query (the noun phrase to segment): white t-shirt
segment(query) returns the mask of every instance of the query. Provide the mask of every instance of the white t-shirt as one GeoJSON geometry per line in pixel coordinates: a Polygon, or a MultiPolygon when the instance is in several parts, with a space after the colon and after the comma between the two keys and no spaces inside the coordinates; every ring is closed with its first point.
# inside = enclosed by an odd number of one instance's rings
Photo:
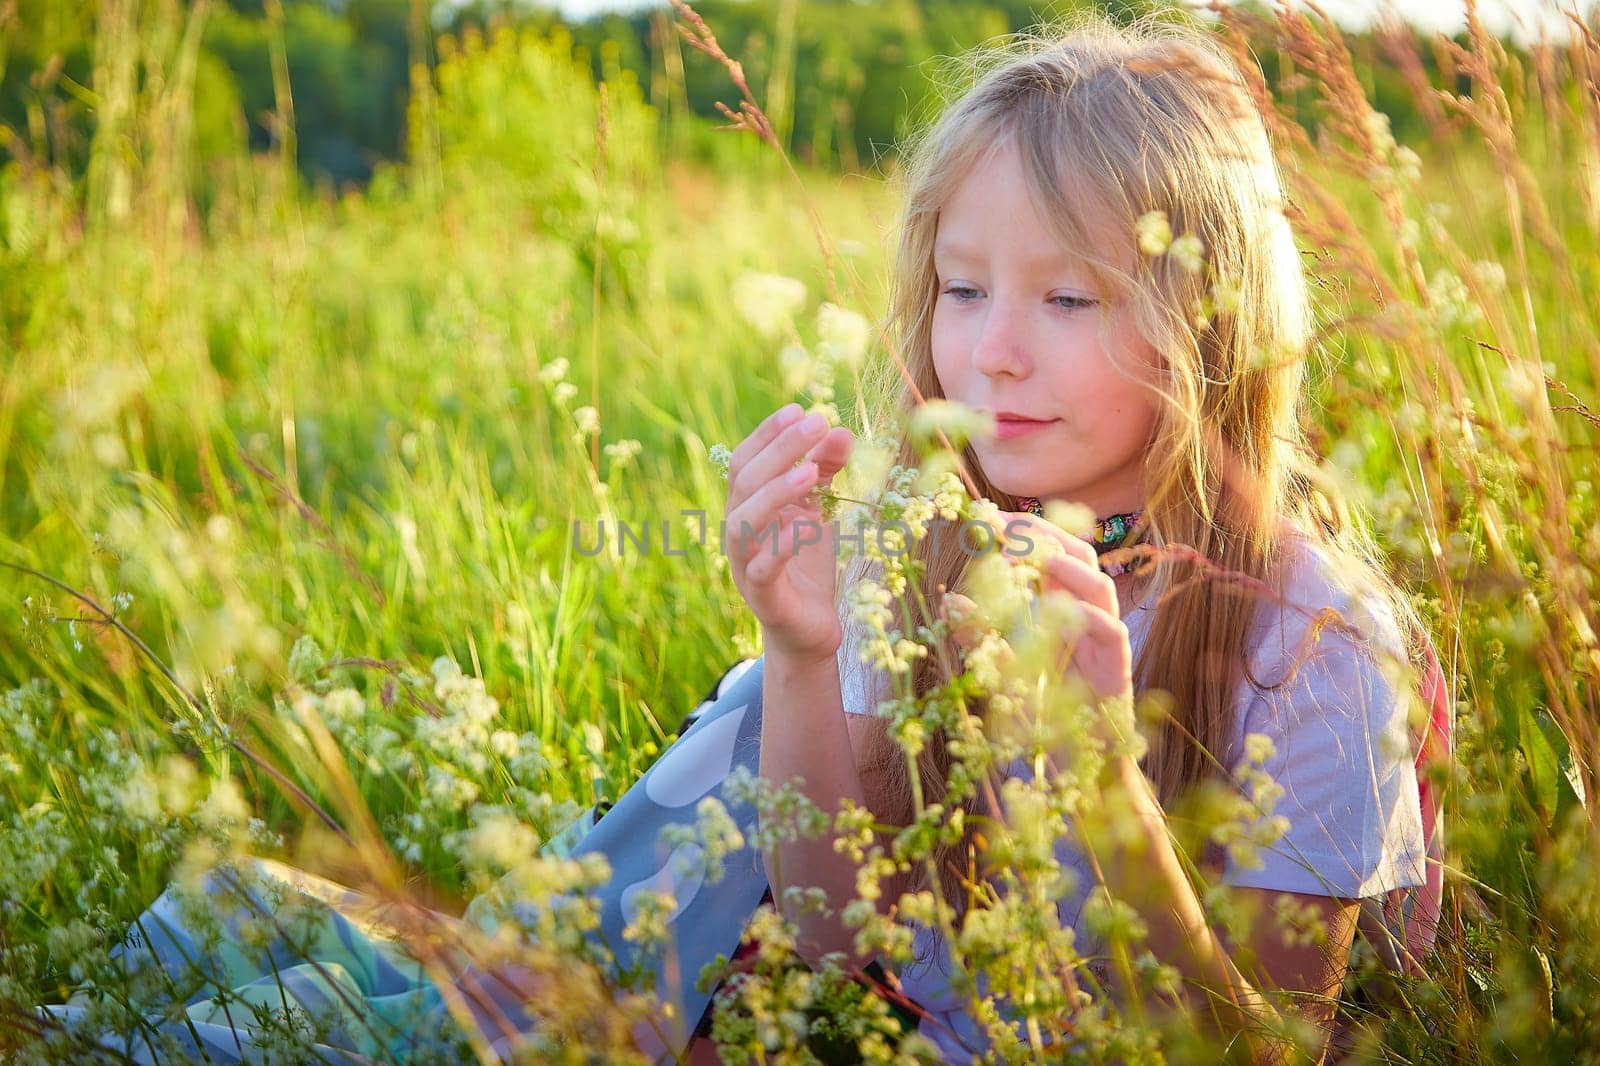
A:
{"type": "MultiPolygon", "coordinates": [[[[1276,752],[1262,767],[1284,790],[1272,813],[1289,818],[1289,829],[1275,844],[1259,851],[1260,869],[1241,868],[1228,858],[1220,879],[1230,885],[1358,899],[1424,883],[1424,841],[1408,719],[1409,699],[1394,689],[1385,672],[1389,664],[1403,661],[1403,642],[1391,612],[1372,596],[1356,596],[1339,584],[1327,553],[1302,537],[1287,541],[1283,608],[1264,604],[1253,629],[1249,671],[1239,691],[1237,725],[1229,750],[1216,754],[1229,769],[1244,759],[1244,737],[1255,732],[1271,738],[1276,752]],[[1316,617],[1330,606],[1350,625],[1325,625],[1300,657],[1316,617]],[[1299,668],[1283,682],[1298,657],[1299,668]]],[[[953,1062],[966,1062],[989,1046],[986,1036],[965,1011],[965,1000],[950,990],[951,963],[940,932],[913,924],[917,961],[899,974],[906,993],[943,1024],[922,1023],[921,1030],[953,1062]]],[[[891,692],[887,676],[859,661],[852,626],[847,624],[840,660],[844,707],[848,713],[871,713],[891,692]]],[[[1094,882],[1091,869],[1075,840],[1063,839],[1055,855],[1077,886],[1058,905],[1063,927],[1074,927],[1094,882]]],[[[1136,662],[1154,610],[1148,602],[1125,617],[1136,662]]],[[[1079,950],[1086,955],[1095,952],[1079,930],[1079,950]]],[[[1018,766],[1014,775],[1027,778],[1027,768],[1018,766]]]]}

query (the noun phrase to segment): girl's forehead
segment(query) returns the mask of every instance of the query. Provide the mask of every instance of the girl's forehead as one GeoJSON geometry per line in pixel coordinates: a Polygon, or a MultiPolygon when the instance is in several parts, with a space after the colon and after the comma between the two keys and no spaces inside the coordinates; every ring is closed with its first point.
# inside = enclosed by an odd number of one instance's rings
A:
{"type": "Polygon", "coordinates": [[[1083,169],[1058,159],[1052,164],[1037,164],[1038,153],[1023,153],[1017,135],[1004,133],[991,138],[971,154],[947,186],[946,196],[937,213],[934,255],[939,258],[959,258],[985,252],[1003,244],[1006,252],[1025,266],[1044,270],[1089,268],[1096,271],[1105,263],[1127,268],[1136,249],[1132,224],[1123,225],[1125,211],[1083,169]],[[999,194],[1026,200],[1025,225],[1016,225],[1015,205],[1000,206],[999,194]]]}
{"type": "Polygon", "coordinates": [[[1087,275],[1099,280],[1108,265],[1124,270],[1135,246],[1132,232],[1122,238],[1118,229],[1104,221],[1105,215],[1089,210],[1080,212],[1065,204],[1037,209],[1035,217],[1018,224],[1010,220],[1000,222],[993,211],[973,210],[950,211],[942,207],[937,215],[932,254],[935,263],[953,267],[1003,259],[1023,273],[1036,276],[1087,275]]]}

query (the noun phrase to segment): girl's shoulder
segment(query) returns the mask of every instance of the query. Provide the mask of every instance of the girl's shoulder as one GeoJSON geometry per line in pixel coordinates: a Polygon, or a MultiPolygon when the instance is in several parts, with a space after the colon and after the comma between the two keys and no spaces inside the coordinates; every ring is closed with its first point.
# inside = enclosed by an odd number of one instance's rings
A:
{"type": "Polygon", "coordinates": [[[1276,596],[1262,596],[1250,634],[1249,661],[1254,675],[1292,673],[1309,659],[1335,660],[1344,669],[1385,669],[1405,662],[1407,644],[1382,578],[1365,563],[1349,558],[1296,527],[1285,525],[1281,542],[1276,596]]]}
{"type": "Polygon", "coordinates": [[[1224,877],[1233,885],[1361,899],[1421,882],[1424,848],[1411,721],[1417,679],[1381,575],[1298,532],[1285,538],[1276,599],[1262,601],[1255,622],[1233,742],[1222,763],[1232,769],[1248,758],[1278,786],[1281,795],[1271,813],[1286,820],[1287,830],[1251,864],[1237,864],[1230,855],[1224,877]]]}
{"type": "MultiPolygon", "coordinates": [[[[1258,592],[1256,614],[1247,634],[1247,661],[1254,672],[1291,660],[1306,644],[1344,644],[1374,658],[1403,656],[1406,643],[1379,576],[1363,564],[1346,558],[1293,524],[1285,523],[1281,528],[1276,581],[1258,592]]],[[[1153,590],[1123,616],[1138,653],[1157,611],[1157,597],[1153,590]]]]}

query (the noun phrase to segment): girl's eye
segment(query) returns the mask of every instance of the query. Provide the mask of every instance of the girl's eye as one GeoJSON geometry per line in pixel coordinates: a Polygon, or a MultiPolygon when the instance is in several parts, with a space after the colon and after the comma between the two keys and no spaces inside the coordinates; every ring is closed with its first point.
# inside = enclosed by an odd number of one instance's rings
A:
{"type": "MultiPolygon", "coordinates": [[[[1095,298],[1068,294],[1049,298],[1051,302],[1069,311],[1087,309],[1095,306],[1100,302],[1095,298]]],[[[971,286],[956,284],[950,284],[943,289],[944,293],[953,297],[959,302],[968,302],[981,296],[980,290],[971,286]]]]}

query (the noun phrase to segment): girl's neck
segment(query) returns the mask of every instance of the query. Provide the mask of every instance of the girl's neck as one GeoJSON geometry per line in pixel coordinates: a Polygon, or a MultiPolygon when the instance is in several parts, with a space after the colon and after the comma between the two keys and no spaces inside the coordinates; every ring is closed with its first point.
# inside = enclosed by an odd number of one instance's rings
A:
{"type": "MultiPolygon", "coordinates": [[[[1123,512],[1114,512],[1096,515],[1096,526],[1091,536],[1091,541],[1099,554],[1115,549],[1133,537],[1144,521],[1143,507],[1123,512]]],[[[1043,517],[1043,501],[1036,497],[1017,497],[1019,507],[1037,516],[1043,517]]]]}
{"type": "MultiPolygon", "coordinates": [[[[1135,511],[1098,515],[1092,541],[1098,554],[1102,555],[1136,538],[1145,521],[1144,511],[1140,509],[1135,511]]],[[[1141,604],[1148,589],[1147,574],[1125,563],[1103,564],[1103,569],[1112,577],[1118,596],[1119,615],[1125,619],[1130,612],[1141,604]]],[[[1018,505],[1036,516],[1042,516],[1044,502],[1032,497],[1018,497],[1018,505]]]]}
{"type": "Polygon", "coordinates": [[[1119,616],[1126,620],[1132,611],[1142,605],[1149,592],[1148,572],[1130,571],[1116,575],[1112,578],[1118,598],[1119,616]]]}

